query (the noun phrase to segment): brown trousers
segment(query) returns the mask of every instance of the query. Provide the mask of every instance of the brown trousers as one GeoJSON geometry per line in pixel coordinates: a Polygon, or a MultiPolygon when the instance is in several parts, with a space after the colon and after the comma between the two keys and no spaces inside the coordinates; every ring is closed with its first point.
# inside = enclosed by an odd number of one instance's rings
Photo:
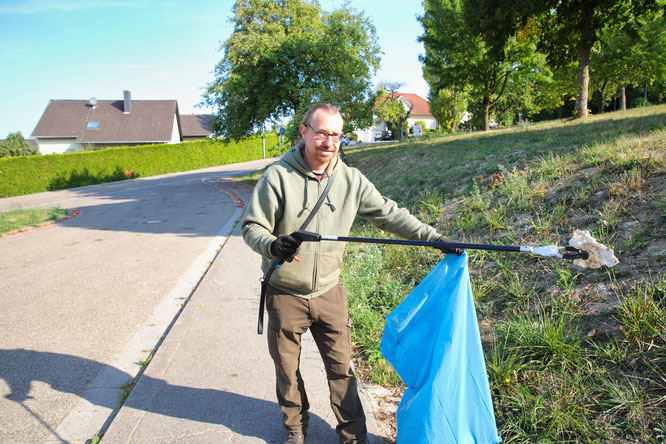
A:
{"type": "Polygon", "coordinates": [[[329,386],[331,406],[338,422],[336,429],[341,443],[352,442],[366,437],[365,415],[358,395],[356,379],[351,368],[351,340],[350,336],[351,324],[347,311],[347,298],[343,287],[339,284],[330,290],[316,298],[306,299],[282,292],[269,285],[267,292],[268,330],[267,335],[269,351],[275,365],[276,373],[276,389],[278,402],[283,413],[283,424],[287,431],[299,431],[306,432],[309,419],[308,411],[309,405],[299,367],[301,350],[301,335],[310,329],[324,363],[329,386]]]}

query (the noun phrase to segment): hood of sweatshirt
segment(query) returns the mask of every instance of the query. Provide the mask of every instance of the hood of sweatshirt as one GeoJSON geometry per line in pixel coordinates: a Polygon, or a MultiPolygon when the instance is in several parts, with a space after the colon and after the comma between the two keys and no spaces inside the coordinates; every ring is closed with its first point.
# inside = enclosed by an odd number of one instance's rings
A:
{"type": "MultiPolygon", "coordinates": [[[[316,179],[316,177],[312,171],[307,165],[303,156],[304,142],[300,141],[286,153],[282,158],[283,161],[307,176],[316,179]]],[[[325,174],[330,176],[338,167],[340,160],[339,156],[337,154],[329,163],[325,171],[325,174]]]]}

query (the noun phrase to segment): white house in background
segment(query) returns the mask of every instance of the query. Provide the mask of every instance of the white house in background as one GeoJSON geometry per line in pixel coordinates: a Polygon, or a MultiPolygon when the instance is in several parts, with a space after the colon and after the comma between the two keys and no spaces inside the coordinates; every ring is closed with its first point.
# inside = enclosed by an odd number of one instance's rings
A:
{"type": "Polygon", "coordinates": [[[119,146],[172,143],[179,143],[183,139],[177,104],[176,100],[132,100],[130,91],[124,91],[124,100],[51,100],[31,136],[38,140],[41,154],[47,154],[80,151],[88,146],[95,149],[119,146]]]}
{"type": "MultiPolygon", "coordinates": [[[[429,102],[416,94],[406,93],[395,93],[394,96],[400,99],[406,111],[412,109],[411,113],[406,122],[405,132],[411,127],[415,122],[420,121],[425,122],[423,129],[437,129],[438,123],[430,111],[429,102]]],[[[376,135],[381,134],[386,128],[386,122],[380,121],[376,126],[361,130],[354,131],[358,136],[359,142],[366,142],[373,141],[376,135]]]]}

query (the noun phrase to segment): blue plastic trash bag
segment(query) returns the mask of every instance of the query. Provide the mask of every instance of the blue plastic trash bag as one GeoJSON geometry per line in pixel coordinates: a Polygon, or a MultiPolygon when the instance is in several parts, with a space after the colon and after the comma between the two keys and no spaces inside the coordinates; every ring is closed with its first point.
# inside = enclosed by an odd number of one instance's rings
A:
{"type": "Polygon", "coordinates": [[[407,387],[397,412],[397,444],[433,443],[498,443],[502,439],[498,436],[468,272],[467,253],[460,256],[449,254],[441,261],[387,318],[381,344],[382,354],[392,365],[407,387]]]}

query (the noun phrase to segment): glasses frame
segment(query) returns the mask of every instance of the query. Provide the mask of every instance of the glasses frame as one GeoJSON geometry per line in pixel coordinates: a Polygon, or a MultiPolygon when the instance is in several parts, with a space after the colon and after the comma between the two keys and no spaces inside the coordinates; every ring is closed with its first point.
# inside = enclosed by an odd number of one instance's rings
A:
{"type": "Polygon", "coordinates": [[[340,143],[342,139],[345,134],[344,132],[340,133],[329,133],[326,131],[320,130],[316,130],[308,123],[306,123],[305,126],[311,129],[315,134],[315,139],[319,141],[323,141],[330,137],[333,143],[340,143]]]}

